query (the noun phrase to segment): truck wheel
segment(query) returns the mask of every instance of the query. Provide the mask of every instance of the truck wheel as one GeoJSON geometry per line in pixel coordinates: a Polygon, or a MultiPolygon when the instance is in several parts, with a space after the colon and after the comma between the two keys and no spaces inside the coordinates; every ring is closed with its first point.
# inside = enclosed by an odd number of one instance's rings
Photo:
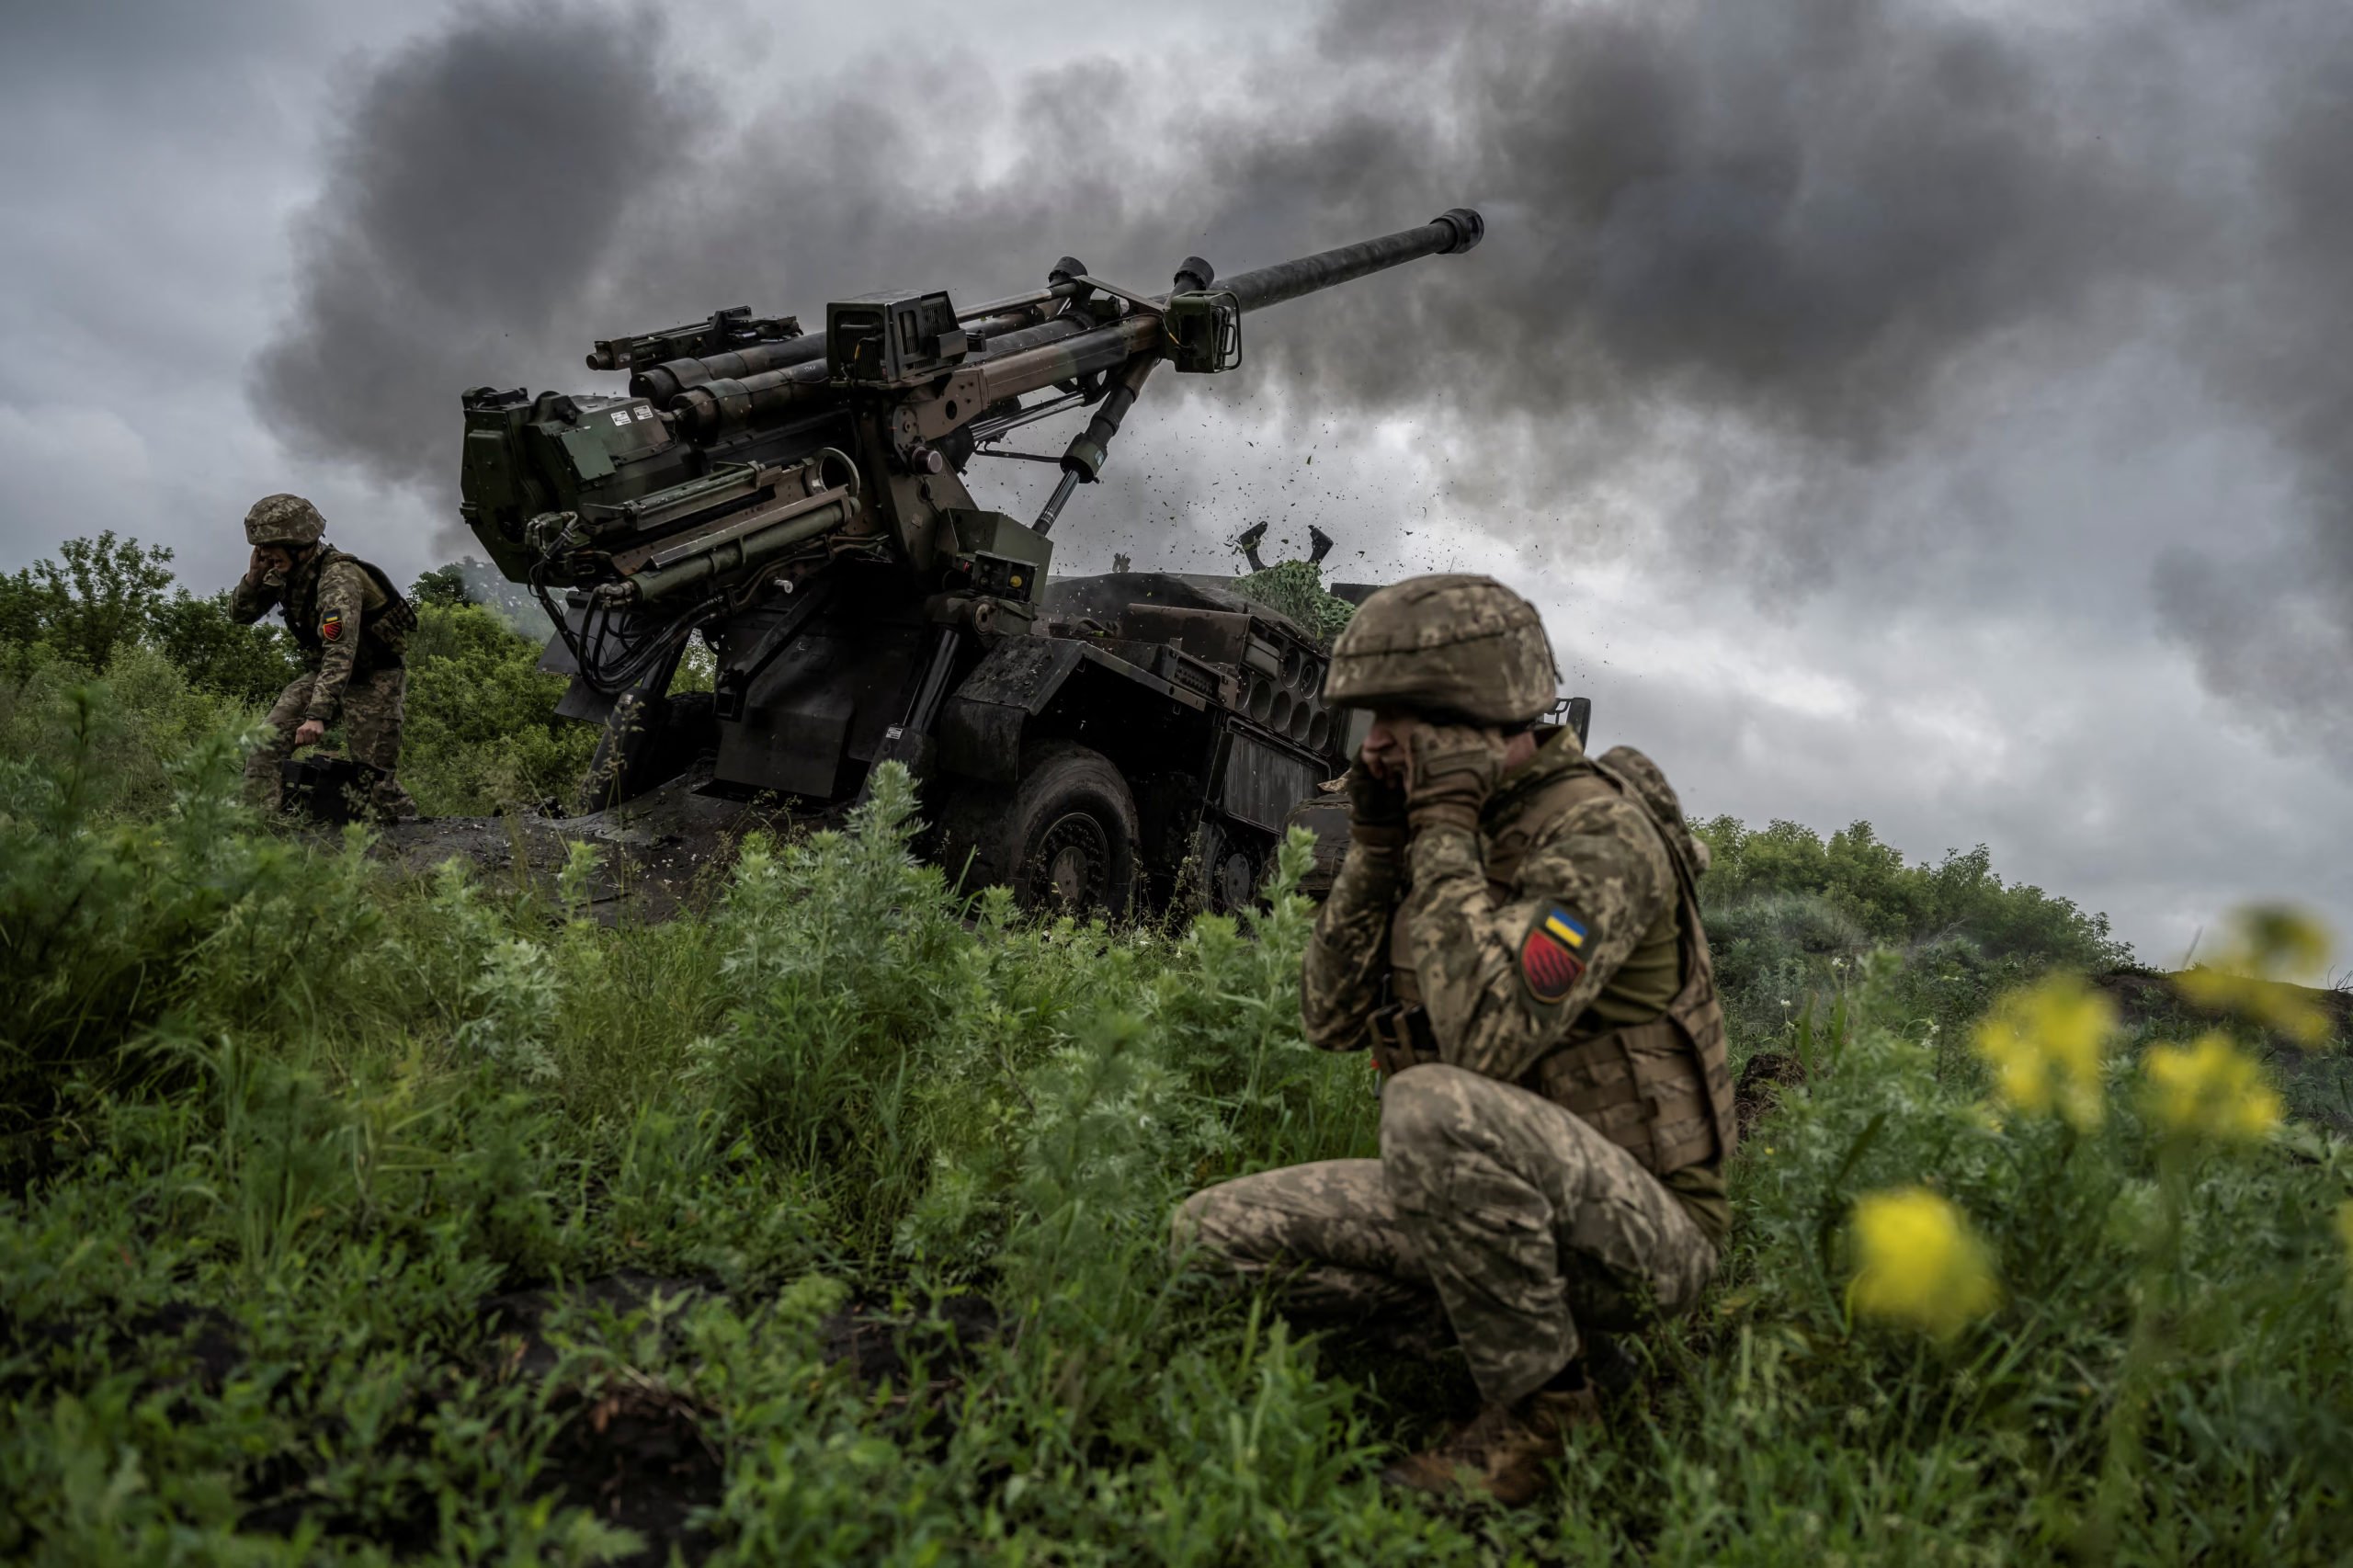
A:
{"type": "Polygon", "coordinates": [[[1126,781],[1108,759],[1089,748],[1060,741],[1041,746],[1025,757],[1022,775],[1013,788],[964,790],[943,814],[943,859],[951,876],[963,869],[966,887],[1006,884],[1023,908],[1076,913],[1125,914],[1135,891],[1139,829],[1136,807],[1126,781]]]}
{"type": "Polygon", "coordinates": [[[1199,829],[1198,840],[1199,871],[1204,906],[1212,911],[1233,914],[1256,904],[1261,867],[1254,845],[1229,828],[1205,819],[1199,829]]]}
{"type": "Polygon", "coordinates": [[[688,692],[640,702],[626,697],[615,709],[599,735],[581,792],[581,811],[594,812],[632,800],[679,776],[716,744],[717,730],[711,693],[688,692]]]}

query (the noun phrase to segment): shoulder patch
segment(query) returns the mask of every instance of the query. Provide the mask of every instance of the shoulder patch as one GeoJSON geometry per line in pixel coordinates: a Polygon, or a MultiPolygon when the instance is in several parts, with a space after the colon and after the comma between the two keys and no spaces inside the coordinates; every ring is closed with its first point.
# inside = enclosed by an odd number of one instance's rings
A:
{"type": "Polygon", "coordinates": [[[343,628],[343,619],[339,612],[330,610],[322,619],[319,629],[319,633],[323,640],[329,642],[339,641],[343,628]]]}
{"type": "Polygon", "coordinates": [[[1520,974],[1533,997],[1541,1004],[1555,1005],[1566,997],[1586,969],[1583,951],[1588,941],[1588,923],[1564,907],[1554,903],[1544,908],[1532,923],[1519,948],[1520,974]]]}

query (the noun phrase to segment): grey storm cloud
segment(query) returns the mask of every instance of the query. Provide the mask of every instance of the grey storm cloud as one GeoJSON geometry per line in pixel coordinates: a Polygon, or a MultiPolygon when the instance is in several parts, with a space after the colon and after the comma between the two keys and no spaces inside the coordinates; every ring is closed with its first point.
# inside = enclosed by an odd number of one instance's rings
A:
{"type": "Polygon", "coordinates": [[[576,329],[581,287],[620,236],[632,203],[679,158],[684,96],[648,64],[639,40],[661,33],[652,11],[577,13],[529,5],[462,13],[449,31],[397,52],[369,75],[334,142],[326,193],[296,233],[298,292],[294,319],[261,353],[253,374],[257,400],[301,443],[324,455],[354,459],[393,480],[452,483],[455,392],[515,350],[576,329]]]}
{"type": "Polygon", "coordinates": [[[2353,756],[2353,711],[2345,699],[2346,669],[2353,665],[2353,12],[2332,6],[2282,27],[2270,93],[2279,110],[2259,131],[2243,176],[2248,199],[2230,269],[2209,278],[2212,292],[2189,333],[2198,351],[2277,445],[2299,503],[2287,529],[2265,527],[2271,519],[2221,515],[2212,526],[2227,555],[2174,550],[2157,563],[2158,601],[2197,656],[2202,679],[2290,742],[2318,742],[2340,756],[2353,756]]]}
{"type": "MultiPolygon", "coordinates": [[[[2343,308],[2353,265],[2353,31],[2326,0],[2131,6],[2060,23],[1893,0],[1795,0],[1777,6],[1338,0],[1295,50],[1195,81],[1215,56],[1090,62],[989,77],[955,59],[875,58],[826,80],[801,68],[714,78],[647,8],[477,8],[385,58],[357,86],[320,200],[299,223],[296,303],[252,371],[260,407],[310,449],[444,495],[454,486],[455,394],[469,384],[573,378],[588,338],[691,319],[722,303],[809,310],[827,297],[901,282],[1006,292],[1073,248],[1103,273],[1155,288],[1188,250],[1235,269],[1477,204],[1492,223],[1484,250],[1289,306],[1293,320],[1251,337],[1256,376],[1306,390],[1300,406],[1356,414],[1441,401],[1457,420],[1491,423],[1522,476],[1468,488],[1557,496],[1632,460],[1684,462],[1689,500],[1668,517],[1664,551],[1689,565],[1792,585],[1853,559],[1889,515],[1881,477],[1934,461],[1979,403],[2023,378],[2066,373],[2161,338],[2296,474],[2294,517],[2242,549],[2222,521],[2207,545],[2134,565],[2211,684],[2293,721],[2336,701],[2324,670],[2353,654],[2353,313],[2343,308]],[[1673,435],[1696,417],[1738,427],[1738,454],[1673,435]],[[722,113],[721,94],[738,84],[770,85],[751,114],[722,113]]],[[[1944,487],[1951,531],[1993,533],[1958,465],[1944,487]]]]}

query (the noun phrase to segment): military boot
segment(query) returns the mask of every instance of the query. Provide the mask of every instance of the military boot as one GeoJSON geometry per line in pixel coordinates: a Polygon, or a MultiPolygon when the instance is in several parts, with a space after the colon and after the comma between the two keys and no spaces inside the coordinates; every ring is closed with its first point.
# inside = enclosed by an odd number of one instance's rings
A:
{"type": "Polygon", "coordinates": [[[1381,1479],[1392,1485],[1449,1498],[1484,1496],[1510,1507],[1534,1502],[1547,1488],[1549,1465],[1559,1458],[1566,1434],[1573,1426],[1599,1419],[1597,1402],[1590,1387],[1569,1391],[1542,1389],[1512,1405],[1490,1404],[1439,1444],[1383,1469],[1381,1479]]]}

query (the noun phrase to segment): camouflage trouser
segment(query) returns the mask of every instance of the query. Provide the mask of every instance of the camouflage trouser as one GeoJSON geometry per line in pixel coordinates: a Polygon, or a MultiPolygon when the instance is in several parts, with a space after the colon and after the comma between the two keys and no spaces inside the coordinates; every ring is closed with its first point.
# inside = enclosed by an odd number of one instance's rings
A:
{"type": "Polygon", "coordinates": [[[1716,1264],[1715,1250],[1672,1194],[1624,1151],[1573,1114],[1530,1093],[1461,1069],[1427,1063],[1397,1074],[1383,1090],[1380,1160],[1333,1161],[1263,1172],[1198,1192],[1175,1215],[1172,1236],[1178,1258],[1218,1271],[1241,1285],[1273,1284],[1287,1312],[1311,1321],[1359,1323],[1410,1314],[1437,1298],[1452,1327],[1484,1399],[1510,1403],[1540,1387],[1580,1352],[1579,1321],[1599,1330],[1637,1327],[1647,1313],[1677,1314],[1695,1304],[1716,1264]]]}
{"type": "MultiPolygon", "coordinates": [[[[351,759],[378,770],[378,778],[369,795],[371,810],[387,820],[406,820],[417,815],[416,806],[394,776],[401,749],[405,688],[405,669],[390,668],[351,677],[345,688],[337,719],[351,759]]],[[[267,716],[271,735],[246,759],[245,773],[247,800],[264,811],[276,812],[281,801],[281,765],[293,753],[293,733],[306,715],[315,676],[304,675],[285,687],[267,716]]]]}

